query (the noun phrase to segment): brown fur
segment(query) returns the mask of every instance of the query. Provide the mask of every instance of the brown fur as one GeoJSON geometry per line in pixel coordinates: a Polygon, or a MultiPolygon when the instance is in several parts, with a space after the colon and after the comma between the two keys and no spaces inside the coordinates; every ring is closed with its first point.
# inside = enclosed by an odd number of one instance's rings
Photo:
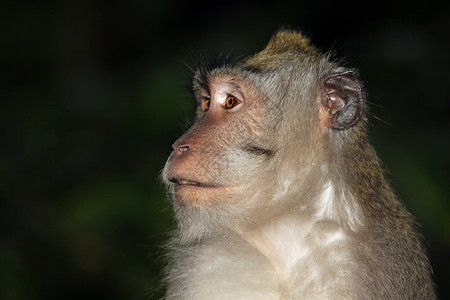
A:
{"type": "Polygon", "coordinates": [[[199,105],[196,122],[174,145],[174,150],[165,167],[164,176],[172,195],[178,231],[171,243],[172,248],[166,281],[168,286],[167,299],[434,299],[435,295],[430,266],[412,218],[394,194],[385,179],[377,157],[367,138],[364,98],[356,73],[337,64],[321,53],[297,32],[281,31],[274,35],[265,49],[255,55],[236,63],[200,69],[194,76],[194,93],[199,105]],[[239,98],[240,104],[231,110],[226,109],[223,102],[227,94],[239,98]],[[209,111],[201,111],[206,98],[211,100],[209,111]]]}

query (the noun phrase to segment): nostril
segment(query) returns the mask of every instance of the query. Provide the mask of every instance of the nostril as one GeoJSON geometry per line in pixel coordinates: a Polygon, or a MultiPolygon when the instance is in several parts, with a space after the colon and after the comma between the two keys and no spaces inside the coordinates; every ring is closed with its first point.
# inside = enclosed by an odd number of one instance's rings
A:
{"type": "Polygon", "coordinates": [[[189,146],[187,145],[184,145],[180,146],[176,149],[178,149],[178,152],[182,153],[187,151],[189,150],[189,146]]]}

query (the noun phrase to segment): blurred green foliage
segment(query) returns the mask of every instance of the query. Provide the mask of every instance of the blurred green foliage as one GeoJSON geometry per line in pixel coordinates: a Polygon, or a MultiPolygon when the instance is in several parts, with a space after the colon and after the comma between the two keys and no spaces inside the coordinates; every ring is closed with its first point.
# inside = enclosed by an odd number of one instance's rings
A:
{"type": "Polygon", "coordinates": [[[0,7],[0,115],[2,144],[0,155],[0,299],[159,299],[161,290],[154,292],[161,277],[163,246],[172,227],[170,205],[159,177],[173,142],[186,127],[194,110],[189,91],[190,69],[199,58],[230,54],[233,58],[253,53],[264,46],[271,34],[281,25],[290,25],[307,33],[320,48],[334,51],[337,57],[346,57],[347,64],[360,70],[371,104],[371,128],[373,141],[390,174],[394,187],[421,224],[428,245],[442,299],[450,297],[450,265],[449,109],[448,82],[450,25],[448,19],[450,8],[448,3],[428,3],[389,4],[389,10],[379,3],[359,2],[337,3],[276,1],[233,1],[221,4],[155,0],[151,1],[132,0],[125,3],[96,1],[1,2],[0,7]]]}

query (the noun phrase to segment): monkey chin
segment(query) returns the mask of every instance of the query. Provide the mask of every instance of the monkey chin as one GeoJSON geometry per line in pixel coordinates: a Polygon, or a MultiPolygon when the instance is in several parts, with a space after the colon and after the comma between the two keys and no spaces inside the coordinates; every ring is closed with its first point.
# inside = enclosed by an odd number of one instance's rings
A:
{"type": "Polygon", "coordinates": [[[219,202],[218,199],[223,200],[224,194],[230,193],[230,188],[226,186],[213,185],[197,183],[174,179],[169,180],[172,184],[171,190],[174,198],[181,207],[185,206],[198,207],[211,205],[219,202]]]}

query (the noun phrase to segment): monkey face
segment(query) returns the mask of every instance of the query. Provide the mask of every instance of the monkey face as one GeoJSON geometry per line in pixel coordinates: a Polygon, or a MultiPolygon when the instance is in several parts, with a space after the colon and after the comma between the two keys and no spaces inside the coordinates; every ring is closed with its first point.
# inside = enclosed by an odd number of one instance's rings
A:
{"type": "Polygon", "coordinates": [[[168,160],[163,173],[165,180],[177,201],[181,205],[197,206],[226,201],[238,196],[245,184],[256,172],[258,168],[273,152],[267,145],[263,134],[266,130],[263,126],[267,114],[263,99],[247,80],[231,75],[210,77],[208,83],[201,86],[195,92],[198,104],[198,118],[191,128],[173,144],[173,151],[168,160]]]}
{"type": "Polygon", "coordinates": [[[355,73],[335,67],[320,56],[312,60],[303,53],[286,52],[284,47],[269,48],[252,57],[234,65],[225,65],[205,71],[201,69],[194,76],[194,93],[198,104],[196,121],[191,128],[174,143],[172,153],[168,160],[162,176],[180,206],[199,206],[245,200],[248,208],[252,199],[270,208],[273,199],[281,199],[286,190],[292,189],[305,190],[305,182],[314,170],[321,169],[332,136],[336,139],[357,122],[361,116],[363,105],[360,86],[355,73]],[[281,176],[267,176],[267,174],[281,174],[281,176]],[[311,61],[320,66],[311,67],[311,61]]]}

